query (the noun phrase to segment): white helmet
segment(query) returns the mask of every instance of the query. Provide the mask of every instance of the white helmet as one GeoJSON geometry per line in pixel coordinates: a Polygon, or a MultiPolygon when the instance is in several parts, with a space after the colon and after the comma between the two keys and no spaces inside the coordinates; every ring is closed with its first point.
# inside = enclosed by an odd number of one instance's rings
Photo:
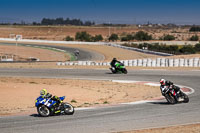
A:
{"type": "Polygon", "coordinates": [[[160,79],[160,83],[161,85],[165,85],[166,80],[164,79],[160,79]]]}

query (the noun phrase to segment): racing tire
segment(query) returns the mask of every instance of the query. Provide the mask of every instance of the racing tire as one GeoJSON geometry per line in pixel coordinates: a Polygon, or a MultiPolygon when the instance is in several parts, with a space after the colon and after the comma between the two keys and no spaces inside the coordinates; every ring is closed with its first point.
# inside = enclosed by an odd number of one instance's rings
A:
{"type": "Polygon", "coordinates": [[[123,71],[124,74],[127,74],[128,73],[126,68],[124,68],[123,71]]]}
{"type": "Polygon", "coordinates": [[[113,70],[111,67],[110,69],[113,74],[117,73],[116,72],[116,70],[113,70]]]}
{"type": "Polygon", "coordinates": [[[39,115],[43,117],[47,117],[51,115],[51,111],[48,107],[44,105],[41,105],[37,107],[37,111],[39,115]]]}
{"type": "Polygon", "coordinates": [[[185,93],[181,94],[184,96],[184,101],[182,102],[187,103],[189,102],[189,98],[185,93]]]}
{"type": "Polygon", "coordinates": [[[174,96],[170,95],[171,94],[166,94],[165,97],[168,103],[172,104],[176,104],[177,102],[177,101],[174,96]]]}
{"type": "Polygon", "coordinates": [[[67,103],[64,103],[64,113],[67,115],[73,115],[74,113],[74,108],[71,104],[67,103]]]}

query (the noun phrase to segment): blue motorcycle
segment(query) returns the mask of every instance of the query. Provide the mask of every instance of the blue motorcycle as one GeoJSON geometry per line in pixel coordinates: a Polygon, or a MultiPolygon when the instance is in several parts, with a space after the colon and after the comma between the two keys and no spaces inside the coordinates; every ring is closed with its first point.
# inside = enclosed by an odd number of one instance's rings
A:
{"type": "MultiPolygon", "coordinates": [[[[57,101],[53,100],[51,99],[53,98],[48,98],[46,99],[41,97],[43,96],[40,96],[36,99],[35,104],[36,108],[37,106],[37,111],[40,116],[46,117],[57,114],[61,114],[70,115],[74,114],[74,108],[71,104],[64,102],[63,101],[60,105],[56,106],[54,105],[57,105],[57,101]]],[[[62,102],[65,98],[65,96],[59,98],[62,102]]]]}

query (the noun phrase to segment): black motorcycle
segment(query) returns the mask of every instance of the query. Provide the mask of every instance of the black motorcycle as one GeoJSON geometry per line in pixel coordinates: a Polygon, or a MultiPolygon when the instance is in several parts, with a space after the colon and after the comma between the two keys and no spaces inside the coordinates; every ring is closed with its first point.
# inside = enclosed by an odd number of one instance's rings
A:
{"type": "Polygon", "coordinates": [[[164,96],[165,97],[168,102],[168,103],[173,104],[177,104],[175,103],[181,102],[188,103],[189,101],[189,97],[183,92],[182,92],[181,88],[177,93],[174,88],[170,87],[172,88],[166,87],[162,90],[163,97],[164,96]]]}

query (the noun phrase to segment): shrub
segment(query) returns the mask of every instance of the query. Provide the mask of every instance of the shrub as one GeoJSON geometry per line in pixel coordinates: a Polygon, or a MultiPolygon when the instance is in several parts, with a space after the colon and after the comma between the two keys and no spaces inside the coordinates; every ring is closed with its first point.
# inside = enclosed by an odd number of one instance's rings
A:
{"type": "Polygon", "coordinates": [[[179,53],[188,54],[194,54],[196,52],[193,46],[191,45],[184,45],[179,51],[181,52],[179,53]]]}
{"type": "Polygon", "coordinates": [[[200,51],[200,43],[197,43],[195,46],[195,50],[198,51],[200,51]]]}
{"type": "Polygon", "coordinates": [[[134,40],[134,36],[133,36],[130,34],[126,35],[126,36],[121,38],[121,41],[129,41],[134,40]]]}
{"type": "Polygon", "coordinates": [[[128,41],[127,37],[125,37],[127,36],[123,37],[122,36],[121,41],[128,41]]]}
{"type": "Polygon", "coordinates": [[[109,36],[109,41],[117,41],[119,38],[117,34],[111,34],[110,38],[109,36]]]}
{"type": "Polygon", "coordinates": [[[163,38],[163,40],[168,41],[175,40],[175,37],[172,35],[165,35],[163,38]]]}
{"type": "Polygon", "coordinates": [[[193,36],[188,40],[193,41],[198,41],[199,39],[200,38],[196,35],[194,36],[193,36]]]}
{"type": "Polygon", "coordinates": [[[152,36],[151,35],[147,35],[149,34],[142,31],[140,31],[136,33],[134,37],[134,39],[141,41],[150,40],[152,40],[152,36]]]}
{"type": "Polygon", "coordinates": [[[79,41],[89,41],[87,42],[91,41],[91,35],[89,34],[85,31],[81,32],[77,32],[75,36],[75,39],[79,41]]]}
{"type": "Polygon", "coordinates": [[[179,48],[178,45],[170,45],[169,47],[169,51],[178,52],[179,48]]]}
{"type": "Polygon", "coordinates": [[[98,41],[102,41],[103,39],[102,35],[96,35],[93,37],[91,37],[91,41],[97,42],[98,41]]]}
{"type": "Polygon", "coordinates": [[[67,41],[74,41],[74,38],[73,38],[69,36],[68,36],[64,39],[67,41]]]}
{"type": "Polygon", "coordinates": [[[77,101],[73,99],[72,98],[71,103],[77,103],[77,101]]]}

